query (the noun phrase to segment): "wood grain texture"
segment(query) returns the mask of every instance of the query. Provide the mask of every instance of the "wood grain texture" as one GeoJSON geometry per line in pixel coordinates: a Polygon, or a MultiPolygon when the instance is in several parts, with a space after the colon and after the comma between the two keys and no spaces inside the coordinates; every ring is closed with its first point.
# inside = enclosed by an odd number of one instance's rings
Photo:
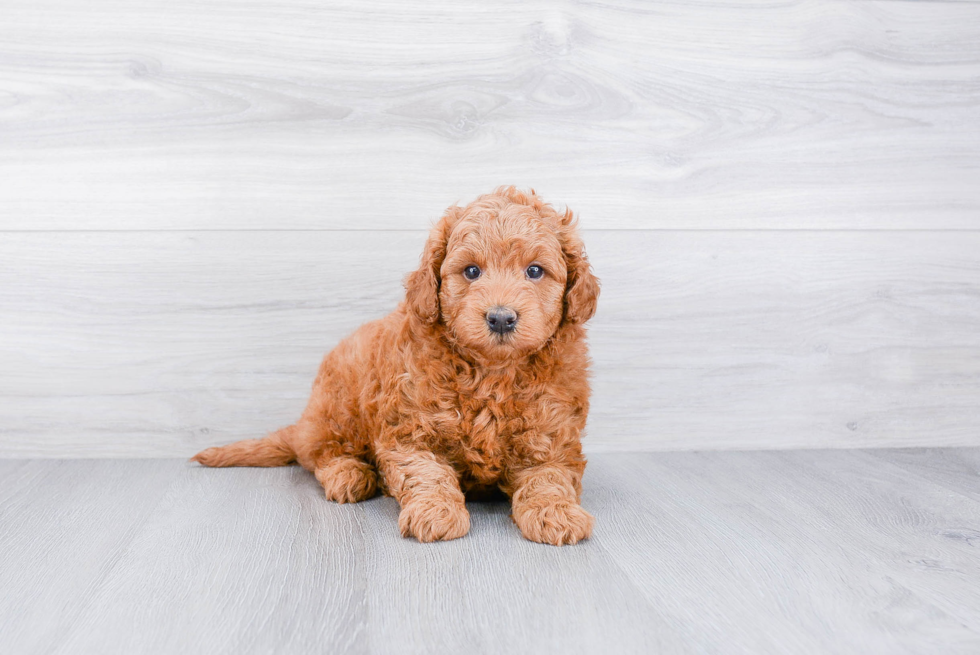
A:
{"type": "MultiPolygon", "coordinates": [[[[950,490],[967,496],[980,502],[980,452],[965,449],[950,451],[939,448],[928,449],[886,449],[872,453],[877,457],[914,475],[925,478],[950,490]]],[[[968,538],[969,543],[980,543],[980,531],[968,538]]]]}
{"type": "MultiPolygon", "coordinates": [[[[973,652],[980,646],[977,549],[971,537],[980,523],[978,502],[895,468],[861,451],[795,451],[791,452],[618,454],[592,458],[585,487],[602,496],[591,507],[607,529],[595,531],[598,542],[632,577],[658,614],[672,617],[668,624],[687,626],[702,640],[698,652],[900,653],[973,652]]],[[[957,460],[957,451],[947,451],[949,460],[957,460]]]]}
{"type": "Polygon", "coordinates": [[[365,602],[368,591],[364,578],[363,512],[330,504],[315,489],[306,472],[296,468],[281,470],[242,470],[212,477],[186,463],[182,474],[153,517],[93,593],[75,627],[53,653],[120,652],[258,652],[262,653],[365,652],[365,602]],[[115,626],[128,626],[121,634],[115,626]]]}
{"type": "Polygon", "coordinates": [[[0,461],[0,571],[0,653],[52,653],[63,643],[70,626],[79,620],[90,598],[127,552],[155,512],[184,465],[173,460],[88,461],[82,464],[63,461],[5,461],[0,461]]]}
{"type": "MultiPolygon", "coordinates": [[[[205,470],[177,461],[0,461],[0,583],[0,651],[15,653],[265,653],[269,652],[414,653],[616,652],[621,653],[975,653],[980,646],[980,570],[973,535],[980,526],[980,502],[970,496],[881,460],[878,451],[798,451],[794,452],[610,454],[592,456],[585,479],[583,504],[598,516],[594,538],[576,546],[557,549],[524,541],[509,519],[506,503],[470,503],[472,533],[455,542],[424,545],[397,536],[397,505],[388,497],[346,507],[327,502],[312,476],[298,468],[205,470]]],[[[979,450],[934,449],[914,454],[931,470],[978,461],[979,450]]]]}
{"type": "Polygon", "coordinates": [[[324,3],[163,0],[135,3],[101,0],[77,4],[56,0],[6,0],[0,35],[0,230],[357,228],[422,229],[449,204],[505,183],[527,184],[582,213],[593,228],[658,228],[977,229],[980,218],[980,5],[973,2],[688,2],[649,4],[624,0],[602,3],[361,1],[324,3]]]}
{"type": "MultiPolygon", "coordinates": [[[[604,283],[599,312],[591,326],[595,394],[586,444],[588,450],[976,445],[980,428],[980,233],[822,232],[599,232],[585,235],[592,261],[604,283]]],[[[0,244],[0,285],[4,318],[0,325],[0,451],[5,456],[188,456],[205,446],[258,435],[294,420],[303,409],[320,357],[348,332],[394,307],[402,295],[401,276],[415,266],[425,233],[333,232],[297,233],[150,233],[9,234],[0,244]]]]}
{"type": "Polygon", "coordinates": [[[980,221],[980,4],[826,1],[662,3],[614,2],[248,2],[7,0],[0,25],[0,367],[0,456],[174,456],[214,443],[262,433],[298,415],[320,356],[344,334],[396,304],[401,276],[415,265],[426,226],[448,206],[507,182],[528,185],[579,212],[606,292],[593,331],[596,391],[588,444],[590,450],[978,444],[980,373],[978,240],[980,221]]]}

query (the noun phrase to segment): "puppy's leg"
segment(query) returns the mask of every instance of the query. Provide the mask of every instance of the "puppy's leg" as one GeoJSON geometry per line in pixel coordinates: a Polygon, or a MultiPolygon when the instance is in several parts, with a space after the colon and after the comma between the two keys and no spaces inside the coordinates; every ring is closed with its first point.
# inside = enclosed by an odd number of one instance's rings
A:
{"type": "Polygon", "coordinates": [[[581,473],[559,464],[543,464],[520,470],[512,475],[507,490],[512,496],[512,517],[524,536],[531,541],[559,546],[567,544],[573,544],[590,536],[594,520],[592,516],[581,507],[578,501],[581,473]]]}
{"type": "Polygon", "coordinates": [[[455,470],[443,459],[430,452],[422,450],[387,450],[377,454],[378,465],[388,491],[400,504],[399,528],[404,537],[414,536],[421,542],[456,539],[466,535],[469,529],[469,516],[455,470]]]}
{"type": "Polygon", "coordinates": [[[375,496],[377,492],[377,474],[373,466],[361,459],[350,455],[334,456],[325,454],[316,460],[314,472],[317,479],[323,487],[327,499],[343,504],[349,502],[358,502],[369,499],[375,496]]]}
{"type": "Polygon", "coordinates": [[[339,503],[357,502],[371,498],[377,493],[377,474],[373,466],[353,453],[358,452],[358,445],[338,431],[335,422],[304,417],[296,425],[291,437],[291,443],[297,462],[304,468],[313,473],[324,489],[326,498],[339,503]]]}

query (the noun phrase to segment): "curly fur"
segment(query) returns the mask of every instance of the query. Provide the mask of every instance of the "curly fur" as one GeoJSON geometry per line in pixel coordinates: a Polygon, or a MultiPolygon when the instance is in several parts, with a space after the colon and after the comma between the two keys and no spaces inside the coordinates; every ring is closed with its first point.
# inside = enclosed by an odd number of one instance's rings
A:
{"type": "Polygon", "coordinates": [[[470,527],[464,495],[499,488],[511,497],[513,520],[528,540],[558,545],[575,543],[590,536],[594,519],[579,504],[585,461],[579,441],[589,408],[588,357],[583,324],[594,315],[600,286],[591,269],[570,210],[560,213],[533,193],[504,186],[464,207],[450,207],[431,231],[418,269],[406,277],[406,300],[388,317],[364,325],[323,358],[309,403],[298,422],[264,438],[204,450],[192,459],[206,466],[281,466],[295,461],[315,474],[330,501],[355,502],[372,497],[380,489],[400,502],[400,532],[424,542],[463,537],[470,527]],[[513,309],[519,317],[515,331],[500,335],[487,328],[486,312],[497,305],[513,309]],[[484,273],[472,282],[462,274],[468,265],[477,265],[484,273]],[[533,262],[545,270],[541,279],[531,280],[525,272],[533,262]]]}

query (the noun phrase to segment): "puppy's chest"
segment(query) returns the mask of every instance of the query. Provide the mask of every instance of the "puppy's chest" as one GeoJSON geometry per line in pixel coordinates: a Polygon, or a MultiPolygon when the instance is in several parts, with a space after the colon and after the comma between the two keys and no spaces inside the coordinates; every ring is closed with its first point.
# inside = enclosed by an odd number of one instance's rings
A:
{"type": "Polygon", "coordinates": [[[498,480],[503,469],[509,444],[513,436],[523,430],[527,402],[510,381],[496,384],[487,384],[470,388],[462,388],[459,396],[459,423],[457,433],[463,447],[461,454],[463,468],[480,484],[492,484],[498,480]]]}

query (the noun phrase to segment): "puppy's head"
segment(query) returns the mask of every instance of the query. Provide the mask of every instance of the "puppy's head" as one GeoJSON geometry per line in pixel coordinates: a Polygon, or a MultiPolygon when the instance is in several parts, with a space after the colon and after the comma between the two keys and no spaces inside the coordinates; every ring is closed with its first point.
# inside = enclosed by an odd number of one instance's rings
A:
{"type": "Polygon", "coordinates": [[[481,197],[465,208],[451,207],[432,230],[423,253],[421,267],[406,278],[408,308],[423,322],[433,325],[442,324],[456,343],[489,359],[505,360],[523,356],[540,349],[563,323],[584,323],[595,313],[599,286],[587,259],[570,210],[560,214],[533,193],[526,194],[508,186],[481,197]]]}

